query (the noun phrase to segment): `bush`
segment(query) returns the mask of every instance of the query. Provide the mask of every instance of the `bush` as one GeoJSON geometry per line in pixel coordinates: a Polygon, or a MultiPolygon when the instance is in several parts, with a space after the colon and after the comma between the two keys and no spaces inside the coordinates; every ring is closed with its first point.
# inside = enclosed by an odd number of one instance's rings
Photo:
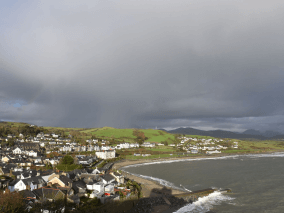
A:
{"type": "Polygon", "coordinates": [[[72,156],[68,155],[65,155],[62,159],[62,164],[70,165],[74,163],[74,158],[73,160],[72,156]]]}

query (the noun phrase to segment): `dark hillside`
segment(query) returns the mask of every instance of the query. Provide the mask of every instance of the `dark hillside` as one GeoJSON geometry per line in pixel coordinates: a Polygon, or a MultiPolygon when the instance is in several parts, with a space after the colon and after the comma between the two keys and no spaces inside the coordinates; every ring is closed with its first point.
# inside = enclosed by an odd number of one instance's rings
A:
{"type": "Polygon", "coordinates": [[[232,132],[228,131],[219,130],[205,131],[192,128],[178,128],[178,129],[167,131],[167,132],[175,134],[179,134],[194,135],[209,136],[219,138],[224,138],[243,139],[251,139],[249,138],[255,139],[266,140],[267,138],[263,136],[257,135],[253,135],[237,133],[232,132]]]}

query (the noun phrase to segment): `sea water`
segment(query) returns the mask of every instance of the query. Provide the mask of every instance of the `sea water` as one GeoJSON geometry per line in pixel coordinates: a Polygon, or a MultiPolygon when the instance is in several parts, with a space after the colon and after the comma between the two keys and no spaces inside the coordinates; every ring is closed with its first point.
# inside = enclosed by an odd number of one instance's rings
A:
{"type": "Polygon", "coordinates": [[[163,185],[179,189],[185,189],[193,191],[209,188],[225,189],[230,188],[233,193],[223,194],[219,192],[215,192],[205,197],[200,198],[192,204],[185,206],[177,211],[178,213],[193,212],[204,213],[210,210],[218,213],[225,212],[255,212],[284,213],[284,153],[269,154],[239,155],[224,157],[193,159],[178,161],[169,161],[155,162],[124,167],[123,170],[145,178],[157,181],[163,185]]]}

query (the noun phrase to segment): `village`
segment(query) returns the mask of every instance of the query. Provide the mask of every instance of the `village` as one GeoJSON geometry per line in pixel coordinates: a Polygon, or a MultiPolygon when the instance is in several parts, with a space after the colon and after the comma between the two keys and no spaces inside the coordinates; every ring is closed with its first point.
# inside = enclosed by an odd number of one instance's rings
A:
{"type": "MultiPolygon", "coordinates": [[[[59,134],[41,132],[34,136],[26,136],[21,133],[17,136],[10,134],[5,137],[0,137],[1,145],[0,152],[1,156],[0,171],[1,178],[0,183],[1,190],[11,192],[20,193],[23,198],[26,202],[26,210],[32,209],[35,204],[47,201],[54,201],[65,198],[69,202],[78,205],[86,198],[91,199],[96,198],[103,204],[115,200],[126,199],[129,197],[137,196],[137,187],[131,187],[131,180],[127,179],[119,170],[112,169],[113,163],[117,158],[116,150],[129,149],[137,149],[140,147],[150,148],[167,146],[162,143],[146,142],[140,143],[121,143],[114,146],[110,146],[107,140],[89,139],[86,140],[86,145],[79,144],[73,140],[71,134],[66,138],[62,138],[59,134]],[[70,157],[72,158],[70,164],[76,166],[76,169],[69,171],[64,169],[60,170],[58,166],[65,167],[63,161],[70,157]],[[2,145],[9,141],[13,141],[13,146],[2,145]],[[61,155],[54,156],[56,153],[61,155]],[[85,154],[88,152],[94,154],[85,154]],[[73,154],[73,158],[69,155],[73,154]]],[[[186,153],[195,154],[202,152],[208,154],[221,153],[221,150],[229,148],[218,144],[223,140],[211,139],[200,139],[181,136],[178,144],[169,144],[168,147],[174,147],[186,153]]],[[[146,157],[151,154],[143,154],[135,153],[132,155],[146,157]]],[[[231,148],[238,148],[238,143],[235,141],[231,148]]],[[[66,168],[70,166],[66,164],[66,168]]]]}

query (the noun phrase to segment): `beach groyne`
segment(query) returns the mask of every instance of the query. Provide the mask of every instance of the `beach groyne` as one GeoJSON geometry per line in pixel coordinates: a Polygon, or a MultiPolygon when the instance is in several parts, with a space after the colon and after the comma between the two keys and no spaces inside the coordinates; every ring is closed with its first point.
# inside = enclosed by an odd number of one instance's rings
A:
{"type": "Polygon", "coordinates": [[[224,193],[231,192],[231,189],[217,190],[218,189],[208,188],[206,189],[200,190],[184,193],[174,195],[175,197],[184,199],[186,202],[190,202],[190,203],[195,201],[200,197],[208,196],[210,194],[216,191],[221,191],[219,192],[224,193]]]}

